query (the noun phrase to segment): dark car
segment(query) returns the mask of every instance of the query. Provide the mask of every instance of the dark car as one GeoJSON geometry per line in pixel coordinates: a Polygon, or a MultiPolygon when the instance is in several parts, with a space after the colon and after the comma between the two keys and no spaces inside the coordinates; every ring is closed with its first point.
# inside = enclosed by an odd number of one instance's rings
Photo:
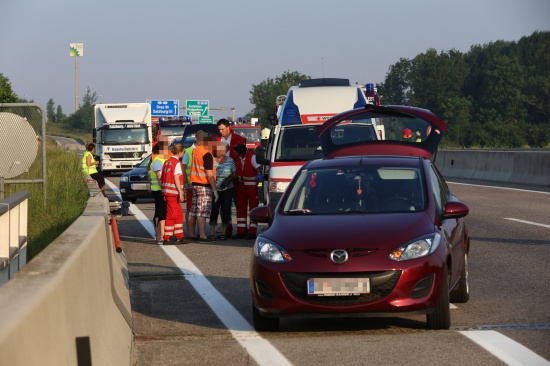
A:
{"type": "Polygon", "coordinates": [[[194,125],[189,125],[185,127],[182,137],[175,138],[171,143],[171,146],[177,143],[182,143],[186,149],[191,146],[196,142],[195,135],[197,131],[202,130],[210,134],[219,134],[218,126],[215,124],[196,124],[194,125]]]}
{"type": "Polygon", "coordinates": [[[151,192],[149,191],[148,174],[148,170],[152,155],[150,154],[142,160],[135,168],[123,174],[120,178],[119,187],[122,200],[134,203],[136,202],[138,198],[152,198],[151,192]]]}
{"type": "Polygon", "coordinates": [[[454,196],[431,160],[447,127],[445,123],[427,110],[400,106],[369,106],[342,113],[330,119],[319,128],[318,132],[325,158],[307,162],[297,173],[274,211],[264,205],[251,210],[251,219],[269,224],[269,228],[257,237],[251,259],[250,284],[253,300],[253,323],[257,331],[277,331],[280,317],[361,317],[394,316],[425,313],[428,329],[448,329],[450,325],[449,302],[466,302],[469,298],[468,271],[469,235],[463,219],[470,210],[454,196]],[[343,124],[364,124],[368,121],[385,130],[385,139],[359,141],[360,131],[354,131],[353,136],[342,135],[343,124]]]}

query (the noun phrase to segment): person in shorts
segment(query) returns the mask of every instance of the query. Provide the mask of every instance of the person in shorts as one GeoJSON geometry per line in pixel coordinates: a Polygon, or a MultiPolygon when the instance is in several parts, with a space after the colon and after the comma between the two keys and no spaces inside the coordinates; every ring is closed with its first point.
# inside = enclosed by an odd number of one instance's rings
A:
{"type": "Polygon", "coordinates": [[[218,193],[216,187],[214,161],[212,151],[215,141],[215,137],[205,133],[201,130],[196,132],[196,146],[192,153],[192,158],[190,170],[190,179],[193,192],[191,212],[189,216],[189,235],[200,243],[206,243],[214,241],[216,239],[207,237],[205,228],[206,226],[206,220],[210,218],[213,196],[216,202],[218,198],[218,193]],[[195,234],[195,223],[197,224],[199,232],[198,238],[195,234]]]}

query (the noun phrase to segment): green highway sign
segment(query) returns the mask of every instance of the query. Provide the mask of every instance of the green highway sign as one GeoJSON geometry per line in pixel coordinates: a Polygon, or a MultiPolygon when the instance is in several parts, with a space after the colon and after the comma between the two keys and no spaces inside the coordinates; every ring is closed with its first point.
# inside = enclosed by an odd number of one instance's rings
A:
{"type": "Polygon", "coordinates": [[[186,100],[186,115],[193,116],[208,116],[209,114],[209,101],[207,100],[186,100]]]}
{"type": "Polygon", "coordinates": [[[199,124],[214,124],[214,116],[206,115],[208,116],[199,116],[198,120],[199,124]]]}

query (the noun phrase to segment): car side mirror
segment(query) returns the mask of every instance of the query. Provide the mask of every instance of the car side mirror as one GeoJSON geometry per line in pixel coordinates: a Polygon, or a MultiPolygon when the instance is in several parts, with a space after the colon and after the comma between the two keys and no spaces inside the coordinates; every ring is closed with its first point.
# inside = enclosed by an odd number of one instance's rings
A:
{"type": "Polygon", "coordinates": [[[260,145],[255,150],[256,161],[258,164],[265,165],[270,165],[270,161],[267,159],[266,158],[266,146],[260,145]]]}
{"type": "Polygon", "coordinates": [[[460,202],[455,202],[451,201],[446,204],[445,208],[444,215],[443,215],[445,219],[460,218],[466,216],[469,212],[469,208],[464,204],[460,202]]]}
{"type": "Polygon", "coordinates": [[[250,211],[249,215],[251,221],[254,221],[262,223],[269,223],[270,221],[270,214],[269,207],[267,206],[258,206],[250,211]]]}

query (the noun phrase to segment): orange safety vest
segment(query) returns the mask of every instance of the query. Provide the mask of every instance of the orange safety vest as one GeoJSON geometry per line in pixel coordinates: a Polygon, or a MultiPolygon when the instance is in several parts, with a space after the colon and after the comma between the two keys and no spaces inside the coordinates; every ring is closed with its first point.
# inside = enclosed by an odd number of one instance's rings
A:
{"type": "MultiPolygon", "coordinates": [[[[206,174],[206,170],[204,166],[204,155],[209,152],[202,146],[196,146],[192,153],[192,162],[190,170],[190,179],[191,183],[204,184],[209,184],[208,178],[206,174]]],[[[213,166],[213,172],[215,177],[215,169],[213,166]]]]}
{"type": "MultiPolygon", "coordinates": [[[[175,176],[174,174],[176,165],[179,164],[181,168],[181,161],[177,157],[173,156],[165,161],[163,165],[161,179],[161,184],[162,192],[164,196],[180,196],[175,183],[175,176]]],[[[179,177],[180,185],[183,188],[183,170],[179,177]]]]}

